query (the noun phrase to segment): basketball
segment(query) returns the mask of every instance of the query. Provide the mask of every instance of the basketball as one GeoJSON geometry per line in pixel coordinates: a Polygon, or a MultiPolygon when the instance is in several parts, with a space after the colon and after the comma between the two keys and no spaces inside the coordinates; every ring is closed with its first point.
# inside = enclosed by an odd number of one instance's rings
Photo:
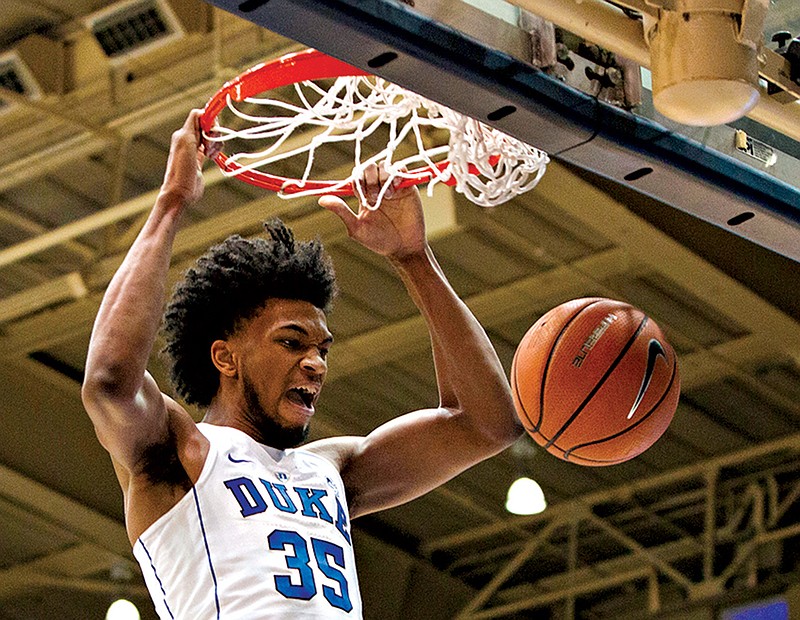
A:
{"type": "Polygon", "coordinates": [[[513,360],[510,379],[517,415],[530,436],[550,453],[566,461],[589,466],[602,466],[620,463],[636,457],[656,442],[670,424],[678,403],[680,384],[676,355],[655,322],[640,310],[624,302],[601,298],[584,298],[566,302],[545,313],[526,333],[518,346],[513,360]]]}

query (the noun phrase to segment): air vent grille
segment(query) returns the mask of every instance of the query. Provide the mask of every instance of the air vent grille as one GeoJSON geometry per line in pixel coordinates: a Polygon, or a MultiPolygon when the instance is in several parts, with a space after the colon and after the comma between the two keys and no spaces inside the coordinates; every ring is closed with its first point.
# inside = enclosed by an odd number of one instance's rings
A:
{"type": "MultiPolygon", "coordinates": [[[[22,95],[32,100],[38,99],[41,95],[41,91],[28,68],[16,53],[11,52],[0,56],[0,87],[8,91],[22,95]]],[[[14,107],[13,102],[9,101],[10,97],[3,98],[0,94],[0,113],[4,112],[14,107]]]]}
{"type": "Polygon", "coordinates": [[[28,94],[24,81],[17,70],[14,62],[8,61],[0,64],[0,87],[17,93],[23,95],[28,94]]]}
{"type": "Polygon", "coordinates": [[[106,55],[110,58],[117,58],[137,52],[156,43],[162,42],[176,33],[176,27],[174,21],[157,1],[152,0],[144,2],[138,2],[110,14],[106,13],[91,24],[91,30],[106,55]]]}

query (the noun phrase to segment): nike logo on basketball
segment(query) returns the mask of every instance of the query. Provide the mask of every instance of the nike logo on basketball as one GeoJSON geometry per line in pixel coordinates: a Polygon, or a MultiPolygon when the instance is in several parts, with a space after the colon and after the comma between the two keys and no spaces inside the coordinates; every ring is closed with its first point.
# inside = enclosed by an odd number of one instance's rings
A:
{"type": "Polygon", "coordinates": [[[643,379],[638,392],[637,396],[629,413],[626,419],[631,419],[641,403],[651,381],[657,357],[662,356],[666,362],[667,357],[664,349],[660,342],[656,339],[650,339],[648,346],[648,354],[647,363],[643,379]]]}
{"type": "Polygon", "coordinates": [[[245,462],[252,463],[252,461],[245,459],[238,459],[234,458],[229,452],[228,457],[228,458],[231,462],[236,463],[243,463],[245,462]]]}

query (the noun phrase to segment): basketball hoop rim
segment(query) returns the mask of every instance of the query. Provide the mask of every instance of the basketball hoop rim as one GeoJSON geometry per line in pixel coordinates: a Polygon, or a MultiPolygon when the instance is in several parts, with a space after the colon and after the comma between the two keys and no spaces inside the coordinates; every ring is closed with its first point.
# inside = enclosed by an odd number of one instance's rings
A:
{"type": "MultiPolygon", "coordinates": [[[[304,81],[336,78],[370,76],[370,72],[362,70],[314,49],[309,49],[285,55],[275,60],[256,65],[223,85],[208,101],[200,118],[200,126],[204,133],[212,133],[217,116],[227,107],[228,99],[238,102],[263,92],[304,81]]],[[[241,171],[241,166],[221,152],[215,156],[214,161],[222,170],[250,184],[287,195],[310,190],[328,193],[339,196],[354,196],[353,188],[349,184],[342,187],[342,181],[330,180],[308,180],[304,183],[295,178],[278,176],[257,170],[241,171]]],[[[428,169],[428,176],[405,180],[397,185],[404,186],[426,183],[436,174],[429,165],[415,171],[424,173],[428,169]]],[[[448,160],[435,164],[438,171],[443,171],[449,164],[448,160]]]]}

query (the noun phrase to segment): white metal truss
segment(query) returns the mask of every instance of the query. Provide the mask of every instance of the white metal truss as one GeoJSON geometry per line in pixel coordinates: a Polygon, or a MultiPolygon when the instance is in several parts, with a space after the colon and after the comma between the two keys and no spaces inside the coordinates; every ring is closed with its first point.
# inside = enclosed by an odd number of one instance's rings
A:
{"type": "Polygon", "coordinates": [[[456,617],[463,620],[511,617],[521,612],[556,606],[566,610],[565,619],[573,618],[582,597],[629,586],[639,592],[643,611],[652,614],[681,603],[721,596],[734,582],[752,588],[780,571],[782,564],[795,562],[800,536],[800,434],[784,438],[661,475],[551,506],[541,516],[512,518],[503,523],[475,529],[430,542],[423,550],[436,565],[479,589],[477,595],[456,617]]]}

